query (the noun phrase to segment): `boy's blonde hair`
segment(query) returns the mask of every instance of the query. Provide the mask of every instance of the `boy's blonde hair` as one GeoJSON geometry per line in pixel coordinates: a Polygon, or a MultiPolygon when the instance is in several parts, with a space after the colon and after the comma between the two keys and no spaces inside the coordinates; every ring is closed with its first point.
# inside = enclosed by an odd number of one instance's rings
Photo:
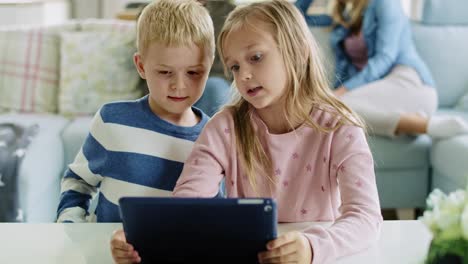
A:
{"type": "MultiPolygon", "coordinates": [[[[333,131],[345,123],[363,127],[362,122],[352,111],[334,96],[330,89],[330,85],[322,61],[320,51],[300,11],[291,4],[284,0],[272,0],[270,1],[260,2],[236,8],[228,17],[218,39],[218,50],[227,74],[228,70],[225,63],[224,47],[230,32],[246,27],[256,30],[263,30],[258,27],[259,20],[273,30],[273,36],[286,67],[287,75],[287,84],[289,88],[286,92],[284,113],[293,131],[295,123],[300,122],[325,133],[333,131]],[[340,121],[335,127],[329,128],[321,126],[310,118],[312,109],[322,109],[331,113],[336,116],[341,116],[340,121]]],[[[237,93],[237,97],[228,109],[232,110],[236,133],[236,144],[250,183],[256,192],[256,180],[254,176],[254,171],[259,175],[262,171],[273,185],[277,181],[272,177],[273,173],[271,161],[267,153],[262,146],[252,127],[250,116],[252,109],[247,101],[237,93]]]]}
{"type": "Polygon", "coordinates": [[[364,12],[368,5],[369,0],[355,0],[349,3],[342,1],[336,0],[331,1],[331,15],[333,19],[334,23],[342,26],[351,30],[351,32],[356,33],[360,31],[362,26],[363,16],[364,12]]]}
{"type": "Polygon", "coordinates": [[[194,43],[201,48],[205,50],[206,55],[214,56],[215,48],[214,30],[212,21],[208,11],[201,4],[194,0],[154,0],[143,9],[139,17],[137,24],[137,44],[138,52],[143,56],[150,45],[155,42],[170,46],[188,46],[194,43]]]}

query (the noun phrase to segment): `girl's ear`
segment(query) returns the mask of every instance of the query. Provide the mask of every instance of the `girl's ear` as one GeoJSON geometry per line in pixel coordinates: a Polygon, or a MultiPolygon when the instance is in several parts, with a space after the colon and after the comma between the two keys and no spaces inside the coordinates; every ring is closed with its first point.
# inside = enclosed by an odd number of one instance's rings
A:
{"type": "Polygon", "coordinates": [[[145,71],[144,66],[141,55],[138,52],[134,54],[133,59],[135,66],[139,74],[142,79],[146,79],[145,71]]]}

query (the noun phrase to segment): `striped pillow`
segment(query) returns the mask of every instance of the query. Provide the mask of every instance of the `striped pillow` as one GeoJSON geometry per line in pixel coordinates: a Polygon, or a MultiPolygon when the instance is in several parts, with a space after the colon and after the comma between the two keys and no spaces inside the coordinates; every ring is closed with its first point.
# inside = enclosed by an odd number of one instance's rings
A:
{"type": "Polygon", "coordinates": [[[76,24],[68,24],[61,27],[56,26],[48,28],[0,28],[0,109],[4,109],[21,112],[57,112],[57,96],[59,81],[59,54],[60,40],[58,32],[76,29],[76,24]]]}

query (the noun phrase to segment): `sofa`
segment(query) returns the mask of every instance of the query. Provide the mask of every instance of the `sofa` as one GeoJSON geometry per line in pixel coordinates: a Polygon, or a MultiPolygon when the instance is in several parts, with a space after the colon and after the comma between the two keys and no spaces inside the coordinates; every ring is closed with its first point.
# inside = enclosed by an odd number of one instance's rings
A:
{"type": "MultiPolygon", "coordinates": [[[[442,140],[433,140],[426,135],[414,136],[399,136],[395,138],[389,138],[371,135],[367,138],[374,157],[377,183],[382,208],[412,209],[425,207],[427,194],[434,188],[438,188],[445,192],[449,192],[466,186],[468,177],[468,134],[442,140]]],[[[439,0],[426,0],[423,6],[422,15],[418,21],[411,21],[413,36],[417,50],[430,69],[436,82],[436,87],[439,98],[439,103],[436,115],[450,115],[462,117],[468,122],[468,52],[463,52],[468,44],[468,20],[463,12],[468,6],[467,2],[462,0],[445,1],[439,0]]],[[[318,27],[310,27],[325,55],[326,61],[331,62],[333,57],[329,47],[329,29],[318,27]]],[[[329,63],[329,72],[333,72],[333,63],[329,63]]]]}
{"type": "MultiPolygon", "coordinates": [[[[26,128],[37,125],[38,129],[19,164],[16,178],[17,194],[12,197],[18,204],[17,212],[12,213],[11,221],[26,222],[54,222],[60,197],[60,185],[63,174],[68,164],[72,162],[88,133],[91,120],[95,113],[104,103],[120,100],[131,100],[139,98],[148,92],[145,82],[141,80],[133,64],[133,55],[136,51],[136,21],[91,19],[69,21],[60,25],[44,26],[28,25],[0,27],[0,123],[11,123],[26,128]]],[[[203,96],[195,105],[210,115],[225,101],[229,92],[229,84],[224,79],[210,75],[203,96]]],[[[0,160],[0,193],[2,189],[2,168],[7,168],[5,160],[0,160]]],[[[11,186],[14,182],[5,182],[11,186]]],[[[0,209],[0,220],[3,213],[0,209]]]]}
{"type": "MultiPolygon", "coordinates": [[[[30,145],[19,168],[18,179],[19,202],[22,212],[22,219],[26,222],[54,222],[60,194],[60,182],[64,171],[79,150],[88,132],[93,113],[104,101],[138,97],[142,92],[136,87],[131,89],[102,87],[98,76],[76,74],[83,69],[74,67],[84,56],[75,57],[74,44],[77,40],[84,47],[83,41],[93,42],[100,35],[110,34],[128,47],[133,40],[113,35],[129,35],[135,24],[115,21],[86,20],[71,22],[64,25],[47,28],[0,28],[0,48],[5,54],[5,39],[1,36],[6,32],[20,32],[22,44],[13,48],[19,49],[31,40],[35,41],[33,46],[49,37],[47,45],[54,45],[48,51],[28,53],[26,48],[16,53],[29,63],[13,64],[4,60],[0,62],[0,122],[11,122],[26,126],[37,124],[40,130],[30,145]],[[45,63],[50,63],[58,68],[49,67],[43,71],[37,71],[38,66],[32,62],[44,59],[49,51],[49,58],[45,63]],[[25,71],[16,77],[19,81],[15,83],[10,80],[12,67],[26,67],[25,71]],[[40,74],[44,74],[44,88],[40,82],[33,86],[34,93],[25,94],[32,80],[42,80],[40,74]],[[91,32],[90,36],[78,36],[74,32],[91,32]],[[9,96],[23,91],[22,96],[9,96]],[[42,87],[45,92],[39,97],[42,87]],[[46,86],[55,83],[56,87],[46,86]],[[67,89],[73,90],[67,94],[67,89]]],[[[432,188],[439,188],[446,192],[466,186],[468,171],[468,135],[433,142],[428,136],[416,136],[401,136],[393,139],[370,136],[369,143],[374,156],[377,181],[382,208],[424,208],[427,195],[432,188]]],[[[464,14],[459,14],[460,18],[453,24],[447,25],[427,12],[428,21],[413,22],[412,27],[417,48],[434,75],[440,100],[438,114],[458,115],[468,120],[468,53],[462,51],[468,42],[468,24],[461,23],[464,14]]],[[[134,71],[131,64],[122,62],[130,51],[116,45],[110,52],[118,52],[114,66],[122,64],[120,69],[127,80],[117,79],[122,82],[135,82],[132,76],[126,74],[125,70],[134,71]]],[[[104,71],[107,51],[96,54],[91,51],[81,51],[89,54],[96,63],[87,65],[87,74],[104,71]]],[[[326,55],[327,61],[333,61],[328,45],[328,29],[311,27],[312,31],[326,55]]],[[[105,79],[115,77],[104,74],[105,79]]],[[[329,63],[331,71],[333,65],[329,63]]]]}

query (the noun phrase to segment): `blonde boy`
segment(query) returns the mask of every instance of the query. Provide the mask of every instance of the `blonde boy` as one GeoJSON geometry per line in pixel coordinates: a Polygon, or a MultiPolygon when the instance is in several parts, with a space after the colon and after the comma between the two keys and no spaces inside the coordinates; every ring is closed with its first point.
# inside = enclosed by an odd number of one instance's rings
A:
{"type": "Polygon", "coordinates": [[[58,222],[84,222],[90,220],[89,203],[94,194],[99,190],[98,201],[95,213],[97,222],[119,222],[118,199],[123,196],[169,196],[182,170],[183,165],[202,129],[208,120],[208,116],[192,106],[202,95],[214,57],[215,47],[213,24],[208,11],[194,0],[157,0],[145,7],[138,21],[137,30],[137,41],[138,51],[134,56],[134,62],[141,77],[146,80],[149,90],[149,95],[135,101],[115,102],[104,105],[95,116],[88,136],[81,150],[66,172],[62,182],[61,199],[58,209],[58,222]]]}

